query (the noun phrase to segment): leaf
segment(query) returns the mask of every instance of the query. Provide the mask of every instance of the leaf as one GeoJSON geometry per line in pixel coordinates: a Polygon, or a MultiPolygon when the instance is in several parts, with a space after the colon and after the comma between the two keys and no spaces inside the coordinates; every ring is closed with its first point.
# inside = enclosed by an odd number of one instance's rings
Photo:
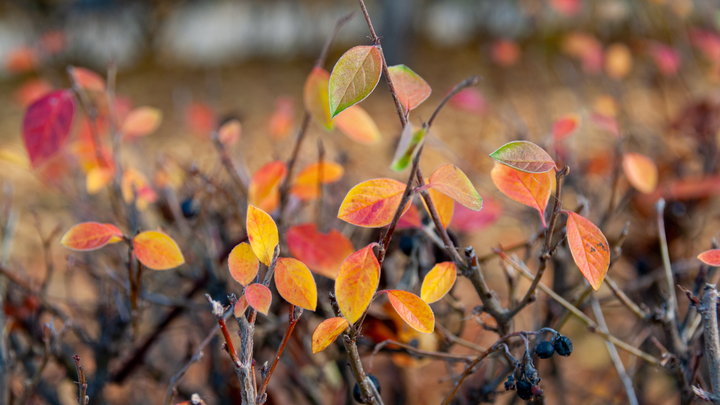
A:
{"type": "Polygon", "coordinates": [[[540,173],[547,172],[555,168],[555,163],[546,151],[531,142],[525,141],[513,141],[502,146],[494,152],[489,155],[499,162],[512,167],[518,170],[531,173],[540,173]]]}
{"type": "Polygon", "coordinates": [[[272,293],[266,286],[260,283],[254,283],[246,286],[244,296],[250,306],[259,312],[267,316],[272,300],[272,293]]]}
{"type": "Polygon", "coordinates": [[[499,39],[493,42],[491,53],[493,61],[497,64],[503,67],[509,67],[515,64],[521,56],[521,50],[517,43],[508,39],[499,39]]]}
{"type": "Polygon", "coordinates": [[[145,106],[146,107],[139,107],[131,111],[122,123],[121,131],[126,138],[135,138],[148,135],[156,131],[162,121],[162,113],[159,109],[145,106]]]}
{"type": "Polygon", "coordinates": [[[308,201],[319,197],[319,190],[318,183],[322,178],[322,184],[330,184],[338,181],[344,174],[344,169],[340,164],[329,161],[323,161],[322,165],[318,162],[306,166],[298,175],[293,186],[289,192],[302,201],[308,201]]]}
{"type": "Polygon", "coordinates": [[[486,228],[496,222],[502,214],[502,206],[494,200],[486,198],[483,202],[483,209],[479,211],[473,211],[461,205],[457,205],[454,210],[453,219],[451,227],[457,232],[468,233],[478,231],[486,228]]]}
{"type": "Polygon", "coordinates": [[[90,170],[87,174],[86,181],[86,190],[89,195],[93,195],[96,194],[103,189],[112,182],[114,175],[114,169],[107,168],[96,166],[90,170]]]}
{"type": "Polygon", "coordinates": [[[270,266],[274,255],[275,247],[279,244],[278,230],[274,220],[264,211],[249,204],[247,215],[246,227],[250,244],[257,258],[265,265],[270,266]]]}
{"type": "Polygon", "coordinates": [[[317,303],[317,289],[316,284],[311,272],[303,262],[293,258],[278,258],[275,271],[275,282],[278,292],[285,300],[294,305],[308,310],[315,311],[317,303]]]}
{"type": "Polygon", "coordinates": [[[414,109],[429,97],[432,91],[428,83],[408,67],[402,64],[387,68],[392,81],[393,85],[400,101],[405,109],[405,114],[414,109]]]}
{"type": "Polygon", "coordinates": [[[467,88],[458,93],[449,100],[449,105],[456,109],[467,112],[480,115],[484,114],[486,110],[486,102],[483,96],[477,88],[467,88]]]}
{"type": "Polygon", "coordinates": [[[381,134],[375,122],[369,114],[358,105],[354,105],[339,113],[332,121],[342,132],[355,141],[364,144],[374,144],[381,140],[381,134]]]}
{"type": "Polygon", "coordinates": [[[419,129],[415,129],[410,123],[403,128],[393,161],[390,166],[392,170],[400,172],[409,167],[413,159],[419,150],[420,145],[424,142],[425,136],[427,132],[427,128],[424,126],[419,129]]]}
{"type": "MultiPolygon", "coordinates": [[[[430,188],[428,192],[442,224],[445,229],[452,222],[455,207],[455,203],[453,199],[438,191],[430,188]]],[[[430,212],[426,204],[424,198],[422,200],[428,213],[430,212]]]]}
{"type": "Polygon", "coordinates": [[[720,249],[714,249],[703,252],[696,257],[702,262],[710,266],[716,267],[720,267],[720,249]]]}
{"type": "Polygon", "coordinates": [[[61,149],[68,137],[76,111],[75,99],[71,90],[63,89],[47,94],[30,105],[24,115],[22,127],[23,138],[31,163],[34,168],[38,167],[61,149]]]}
{"type": "Polygon", "coordinates": [[[619,126],[615,117],[609,116],[597,113],[591,113],[588,120],[603,130],[610,133],[616,137],[620,136],[619,126]]]}
{"type": "Polygon", "coordinates": [[[628,152],[623,155],[623,160],[622,164],[624,173],[630,184],[637,190],[644,194],[650,194],[656,189],[658,182],[658,170],[656,164],[647,156],[637,153],[628,152]]]}
{"type": "Polygon", "coordinates": [[[455,265],[453,262],[443,262],[441,263],[437,263],[430,272],[426,275],[421,288],[421,296],[422,300],[429,304],[439,301],[443,297],[450,291],[456,281],[457,273],[455,265]]]}
{"type": "Polygon", "coordinates": [[[396,229],[403,229],[422,228],[423,226],[419,211],[414,204],[410,203],[409,208],[401,217],[397,225],[396,229]]]}
{"type": "Polygon", "coordinates": [[[348,321],[344,318],[340,317],[333,317],[325,320],[318,325],[314,331],[312,337],[312,350],[313,354],[318,353],[326,348],[335,341],[336,338],[345,330],[349,327],[348,321]]]}
{"type": "Polygon", "coordinates": [[[567,239],[574,261],[584,276],[595,290],[598,290],[602,283],[609,267],[610,255],[609,245],[605,237],[600,230],[591,222],[585,218],[571,211],[565,211],[568,215],[567,226],[567,239]]]}
{"type": "Polygon", "coordinates": [[[49,93],[53,90],[53,86],[47,81],[43,79],[33,78],[25,81],[14,93],[15,100],[24,108],[25,108],[43,96],[49,93]]]}
{"type": "Polygon", "coordinates": [[[242,127],[240,121],[236,119],[231,119],[223,124],[218,131],[218,140],[223,144],[227,146],[234,144],[240,139],[242,131],[242,127]]]}
{"type": "Polygon", "coordinates": [[[569,114],[562,117],[555,121],[553,124],[551,132],[556,143],[571,136],[577,131],[580,125],[581,119],[578,114],[569,114]]]}
{"type": "Polygon", "coordinates": [[[442,193],[468,208],[473,210],[478,211],[482,208],[482,199],[471,182],[463,172],[457,167],[451,164],[440,165],[432,174],[427,181],[430,188],[434,189],[442,193]]]}
{"type": "Polygon", "coordinates": [[[279,189],[287,174],[287,167],[285,163],[281,161],[272,161],[263,166],[253,174],[249,186],[249,204],[254,205],[268,212],[272,212],[278,207],[280,198],[279,189]]]}
{"type": "Polygon", "coordinates": [[[146,231],[136,235],[133,239],[133,246],[135,255],[140,262],[147,267],[154,270],[165,270],[177,267],[185,262],[183,255],[176,242],[171,238],[165,234],[157,231],[146,231]]]}
{"type": "Polygon", "coordinates": [[[249,304],[244,294],[237,300],[237,301],[234,306],[233,311],[234,311],[234,315],[236,318],[240,318],[245,315],[244,314],[249,305],[249,304]]]}
{"type": "Polygon", "coordinates": [[[333,122],[331,115],[329,101],[329,85],[330,75],[326,70],[321,67],[314,67],[307,79],[304,86],[303,97],[306,111],[312,116],[315,121],[329,131],[333,128],[333,122]]]}
{"type": "Polygon", "coordinates": [[[269,130],[270,134],[274,139],[281,140],[288,136],[292,129],[295,113],[295,104],[293,99],[287,96],[279,96],[275,102],[275,109],[269,120],[269,130]]]}
{"type": "Polygon", "coordinates": [[[313,222],[292,227],[286,231],[286,239],[289,250],[293,256],[307,265],[315,273],[335,280],[339,268],[345,259],[354,252],[353,244],[341,233],[336,230],[332,229],[327,234],[319,232],[313,222]]]}
{"type": "Polygon", "coordinates": [[[209,135],[212,131],[216,129],[217,121],[217,117],[211,108],[206,104],[198,102],[193,102],[188,105],[185,110],[185,120],[190,129],[198,136],[205,137],[209,135]]]}
{"type": "Polygon", "coordinates": [[[114,232],[114,236],[112,237],[108,243],[108,244],[112,244],[120,242],[123,240],[124,236],[121,230],[114,225],[106,223],[102,225],[104,225],[110,229],[114,232]]]}
{"type": "Polygon", "coordinates": [[[616,80],[620,80],[628,76],[631,70],[632,70],[633,62],[632,54],[629,48],[625,45],[621,43],[616,43],[609,46],[605,54],[605,59],[604,68],[607,75],[616,80]]]}
{"type": "Polygon", "coordinates": [[[388,295],[389,300],[393,307],[401,318],[410,326],[421,333],[432,333],[434,330],[435,319],[432,310],[427,303],[415,295],[409,292],[400,290],[384,290],[388,295]]]}
{"type": "Polygon", "coordinates": [[[329,81],[329,102],[331,119],[347,108],[365,99],[374,89],[380,80],[382,68],[382,57],[376,46],[356,46],[344,53],[334,66],[329,81]]]}
{"type": "MultiPolygon", "coordinates": [[[[396,180],[390,179],[375,179],[363,182],[352,188],[346,196],[339,209],[338,218],[355,225],[365,227],[381,227],[390,224],[402,198],[406,185],[396,180]]],[[[403,213],[409,209],[409,203],[404,209],[403,213]]]]}
{"type": "Polygon", "coordinates": [[[70,67],[70,74],[74,83],[79,87],[85,90],[100,92],[105,92],[105,80],[99,75],[91,70],[80,67],[70,67]]]}
{"type": "Polygon", "coordinates": [[[121,183],[121,189],[124,201],[129,204],[133,202],[135,194],[138,197],[135,201],[138,210],[142,211],[146,209],[149,204],[155,202],[157,199],[157,194],[151,186],[144,174],[134,169],[126,169],[123,175],[121,183]]]}
{"type": "Polygon", "coordinates": [[[108,244],[117,234],[117,228],[107,226],[103,224],[95,222],[84,222],[76,225],[69,229],[64,235],[61,240],[61,244],[67,248],[78,251],[87,251],[99,249],[108,244]]]}
{"type": "Polygon", "coordinates": [[[234,247],[228,257],[228,264],[230,273],[234,280],[246,287],[255,280],[259,269],[259,261],[253,252],[251,246],[244,242],[234,247]]]}
{"type": "Polygon", "coordinates": [[[354,324],[362,315],[369,305],[378,287],[380,272],[380,265],[373,251],[374,244],[371,244],[366,247],[350,255],[342,264],[339,270],[335,283],[335,295],[341,311],[350,324],[354,324]]]}
{"type": "Polygon", "coordinates": [[[500,191],[508,197],[515,201],[535,209],[539,212],[543,227],[545,227],[546,223],[544,215],[552,190],[553,185],[552,172],[540,173],[531,173],[523,172],[502,164],[496,163],[492,170],[491,175],[493,182],[500,191]]]}

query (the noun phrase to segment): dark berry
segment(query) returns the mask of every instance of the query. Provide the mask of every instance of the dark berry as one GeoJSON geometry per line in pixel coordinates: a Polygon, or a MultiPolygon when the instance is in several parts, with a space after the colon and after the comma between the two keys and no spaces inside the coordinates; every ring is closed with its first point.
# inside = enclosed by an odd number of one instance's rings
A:
{"type": "Polygon", "coordinates": [[[536,347],[535,352],[539,358],[543,359],[547,359],[553,356],[555,349],[553,345],[550,341],[543,341],[536,347]]]}
{"type": "Polygon", "coordinates": [[[181,209],[184,217],[188,218],[192,218],[196,216],[198,209],[197,205],[192,197],[183,200],[181,204],[181,209]]]}
{"type": "Polygon", "coordinates": [[[410,256],[412,252],[413,248],[415,244],[415,240],[412,236],[406,235],[402,235],[399,240],[399,246],[401,250],[406,256],[410,256]]]}
{"type": "Polygon", "coordinates": [[[504,387],[506,391],[512,390],[515,389],[515,379],[513,374],[510,374],[507,379],[508,380],[504,383],[504,387]]]}
{"type": "Polygon", "coordinates": [[[516,386],[518,395],[521,399],[526,400],[530,400],[533,396],[532,389],[533,385],[528,381],[523,379],[517,382],[516,386]]]}
{"type": "MultiPolygon", "coordinates": [[[[357,383],[354,385],[353,392],[353,397],[355,401],[360,403],[364,403],[359,385],[357,383]]],[[[368,373],[367,378],[368,376],[375,386],[376,389],[379,395],[381,392],[381,387],[379,381],[375,376],[369,374],[368,373]]]]}
{"type": "Polygon", "coordinates": [[[558,355],[567,357],[571,354],[573,350],[573,346],[571,340],[567,337],[563,335],[558,335],[554,341],[554,346],[555,350],[558,354],[558,355]]]}

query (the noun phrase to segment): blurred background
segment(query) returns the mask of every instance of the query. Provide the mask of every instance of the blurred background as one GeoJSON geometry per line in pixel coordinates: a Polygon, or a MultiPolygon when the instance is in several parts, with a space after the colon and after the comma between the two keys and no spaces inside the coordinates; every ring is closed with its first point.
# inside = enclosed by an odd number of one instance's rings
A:
{"type": "MultiPolygon", "coordinates": [[[[483,256],[496,246],[517,244],[537,230],[536,214],[505,198],[488,177],[494,162],[486,155],[511,139],[528,139],[546,148],[572,167],[565,203],[572,207],[589,200],[589,218],[598,224],[610,198],[614,151],[621,135],[624,149],[650,155],[660,170],[660,187],[650,196],[634,193],[625,179],[618,184],[623,211],[602,229],[613,242],[628,219],[633,221],[623,260],[612,270],[617,281],[641,301],[655,283],[659,260],[653,203],[660,195],[669,201],[667,219],[671,255],[690,284],[698,267],[682,261],[707,248],[717,233],[720,211],[711,198],[720,192],[716,143],[720,126],[720,4],[713,0],[372,0],[366,2],[390,65],[404,63],[425,79],[434,92],[409,118],[418,125],[457,82],[471,75],[482,76],[481,85],[442,111],[424,151],[422,166],[428,173],[444,162],[462,167],[485,200],[484,216],[471,225],[456,221],[450,227],[483,256]],[[552,143],[552,123],[569,114],[581,116],[582,127],[560,147],[552,143]]],[[[0,2],[0,183],[18,206],[14,241],[3,260],[22,270],[25,277],[41,284],[47,269],[40,238],[58,226],[63,231],[83,217],[84,203],[107,204],[107,195],[86,196],[84,168],[32,168],[21,140],[21,124],[25,107],[53,89],[68,87],[67,65],[82,66],[105,76],[110,63],[118,68],[117,100],[129,106],[153,106],[164,112],[158,132],[123,146],[122,159],[150,178],[164,156],[213,174],[220,172],[217,154],[207,134],[223,117],[234,116],[242,122],[242,140],[232,150],[251,174],[272,159],[288,159],[303,112],[302,86],[336,20],[354,10],[356,14],[334,41],[325,69],[330,70],[339,56],[352,46],[370,44],[366,24],[354,0],[236,1],[4,0],[0,2]]],[[[329,188],[324,215],[329,224],[342,229],[334,214],[350,186],[375,177],[406,178],[389,170],[400,130],[395,109],[383,81],[362,106],[376,122],[383,139],[369,146],[352,141],[337,130],[330,133],[312,125],[300,159],[300,167],[317,160],[317,140],[323,140],[328,158],[346,165],[345,177],[329,188]]],[[[187,347],[196,346],[208,329],[197,330],[198,319],[208,316],[201,296],[184,319],[173,324],[149,353],[146,368],[119,378],[117,372],[128,352],[117,353],[117,363],[106,364],[117,379],[106,383],[104,401],[113,404],[160,403],[170,375],[182,366],[187,347]]],[[[549,404],[620,404],[626,401],[603,341],[572,320],[566,328],[576,344],[575,354],[541,370],[545,375],[564,375],[564,384],[545,386],[549,404]]],[[[386,355],[376,365],[391,404],[439,404],[448,390],[445,363],[386,355]]],[[[292,360],[308,368],[285,367],[270,389],[273,404],[346,403],[338,373],[308,359],[299,345],[292,360]],[[318,394],[307,381],[324,380],[318,394]],[[283,377],[299,388],[282,387],[283,377]]],[[[95,313],[84,313],[82,307],[98,302],[103,292],[90,287],[91,276],[73,266],[67,252],[54,241],[51,256],[58,269],[48,295],[90,323],[95,313]]],[[[679,391],[668,373],[648,368],[625,356],[646,404],[679,404],[679,391]]],[[[226,360],[216,345],[214,354],[189,374],[180,398],[197,391],[210,403],[231,403],[218,388],[202,381],[226,360]]],[[[644,331],[618,303],[602,300],[611,332],[623,339],[656,351],[640,339],[644,331]]],[[[60,366],[52,370],[35,403],[73,404],[76,388],[60,366]]],[[[519,403],[514,394],[474,391],[466,392],[462,403],[476,403],[492,398],[504,403],[519,403]]],[[[493,344],[496,336],[469,321],[461,336],[480,345],[493,344]]],[[[468,310],[479,303],[469,283],[458,282],[457,299],[468,310]]],[[[489,279],[503,297],[506,279],[497,261],[488,264],[489,279]]],[[[543,322],[542,313],[527,309],[519,318],[517,328],[532,329],[543,322]]],[[[147,289],[169,295],[177,294],[162,276],[150,275],[147,289]]],[[[86,152],[76,146],[86,123],[81,120],[68,144],[68,153],[81,159],[86,152]]],[[[569,293],[582,282],[575,271],[567,285],[553,286],[569,293]]],[[[161,213],[148,211],[147,227],[162,225],[161,213]]],[[[155,310],[146,310],[148,323],[160,319],[155,310]]],[[[98,369],[87,349],[88,371],[98,369]]],[[[16,378],[15,389],[22,393],[23,378],[16,378]]],[[[307,336],[313,328],[306,324],[301,331],[307,336]]],[[[473,377],[479,386],[483,372],[473,377]]]]}

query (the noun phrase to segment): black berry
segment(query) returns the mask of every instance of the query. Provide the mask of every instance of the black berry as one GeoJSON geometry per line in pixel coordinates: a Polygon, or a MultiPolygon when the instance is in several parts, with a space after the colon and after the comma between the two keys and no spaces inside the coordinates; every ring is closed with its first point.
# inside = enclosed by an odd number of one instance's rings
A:
{"type": "Polygon", "coordinates": [[[554,341],[554,346],[555,350],[558,354],[558,355],[567,357],[571,354],[573,350],[573,346],[571,340],[567,337],[562,335],[558,335],[554,341]]]}
{"type": "Polygon", "coordinates": [[[519,397],[524,400],[530,400],[533,396],[532,390],[533,384],[528,381],[523,379],[518,381],[516,385],[517,391],[519,397]]]}
{"type": "Polygon", "coordinates": [[[414,238],[408,235],[402,235],[400,238],[399,242],[399,246],[401,250],[406,256],[410,256],[414,247],[415,243],[415,242],[414,238]]]}
{"type": "Polygon", "coordinates": [[[539,358],[543,359],[547,359],[553,356],[555,349],[553,345],[550,341],[543,341],[536,347],[535,352],[539,358]]]}
{"type": "Polygon", "coordinates": [[[182,200],[181,207],[182,213],[185,218],[192,218],[196,216],[198,209],[197,205],[192,197],[182,200]]]}
{"type": "MultiPolygon", "coordinates": [[[[364,403],[359,385],[357,383],[354,385],[353,392],[353,397],[355,401],[360,403],[364,403]]],[[[381,392],[381,387],[379,381],[375,376],[368,374],[367,376],[373,383],[379,395],[381,392]]]]}

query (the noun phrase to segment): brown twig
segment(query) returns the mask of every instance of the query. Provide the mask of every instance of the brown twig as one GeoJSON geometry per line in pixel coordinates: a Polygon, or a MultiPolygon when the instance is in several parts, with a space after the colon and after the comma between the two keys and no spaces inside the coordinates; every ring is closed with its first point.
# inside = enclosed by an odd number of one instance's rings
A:
{"type": "Polygon", "coordinates": [[[219,139],[217,131],[213,131],[211,137],[217,151],[221,159],[222,164],[231,178],[236,187],[245,199],[247,199],[248,195],[247,185],[245,183],[237,168],[229,155],[225,146],[219,139]]]}
{"type": "Polygon", "coordinates": [[[73,357],[76,367],[78,378],[79,393],[78,398],[78,405],[87,405],[89,401],[89,397],[86,395],[88,386],[86,380],[83,366],[82,366],[80,357],[78,355],[74,355],[73,357]]]}
{"type": "Polygon", "coordinates": [[[368,367],[369,372],[372,372],[372,368],[374,356],[378,354],[382,349],[389,345],[394,345],[421,356],[432,357],[449,361],[460,361],[469,363],[476,357],[469,355],[458,354],[452,353],[422,350],[414,347],[391,339],[387,339],[375,345],[375,346],[369,358],[368,367]]]}
{"type": "Polygon", "coordinates": [[[262,383],[258,391],[257,399],[257,403],[261,404],[265,403],[267,395],[266,394],[266,390],[269,382],[286,346],[295,327],[299,319],[303,312],[302,308],[292,305],[289,315],[289,323],[284,335],[281,343],[278,348],[272,363],[270,367],[263,377],[262,383]]]}
{"type": "Polygon", "coordinates": [[[720,403],[720,334],[718,328],[717,308],[718,302],[718,292],[715,286],[707,283],[705,286],[700,308],[698,309],[702,318],[705,355],[709,366],[711,381],[713,403],[717,404],[720,403]]]}

